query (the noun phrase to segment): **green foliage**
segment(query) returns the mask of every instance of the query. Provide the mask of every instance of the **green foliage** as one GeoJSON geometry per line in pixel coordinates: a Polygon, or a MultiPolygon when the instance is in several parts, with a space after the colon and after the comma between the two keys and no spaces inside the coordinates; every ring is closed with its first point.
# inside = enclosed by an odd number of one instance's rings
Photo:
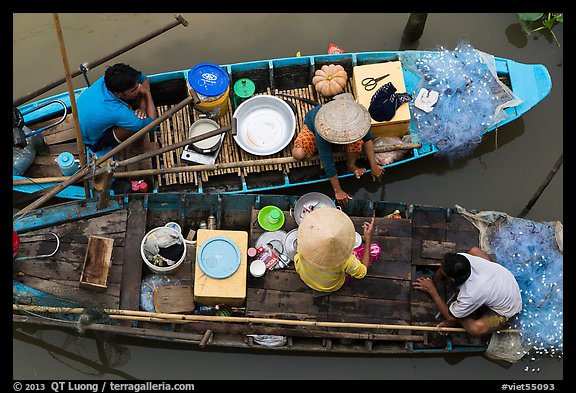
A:
{"type": "Polygon", "coordinates": [[[563,13],[517,13],[518,17],[522,22],[524,31],[529,35],[532,33],[545,29],[549,30],[557,44],[559,48],[560,46],[556,36],[553,31],[553,26],[558,23],[563,23],[563,13]]]}

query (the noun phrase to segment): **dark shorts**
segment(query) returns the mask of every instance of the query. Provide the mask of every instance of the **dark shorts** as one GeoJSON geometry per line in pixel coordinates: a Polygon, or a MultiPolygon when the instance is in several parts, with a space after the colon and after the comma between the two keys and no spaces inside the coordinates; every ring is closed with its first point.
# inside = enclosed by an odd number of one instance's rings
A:
{"type": "Polygon", "coordinates": [[[91,145],[86,145],[94,152],[99,151],[109,147],[114,147],[119,145],[119,143],[116,139],[113,132],[114,127],[109,127],[104,133],[95,143],[91,145]]]}

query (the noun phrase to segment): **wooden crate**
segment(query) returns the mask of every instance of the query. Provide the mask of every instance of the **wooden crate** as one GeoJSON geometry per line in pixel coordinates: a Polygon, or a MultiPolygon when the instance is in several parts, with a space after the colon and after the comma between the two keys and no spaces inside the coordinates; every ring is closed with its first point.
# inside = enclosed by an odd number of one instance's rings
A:
{"type": "MultiPolygon", "coordinates": [[[[359,66],[353,67],[352,88],[357,101],[368,109],[372,98],[379,88],[390,81],[397,88],[396,93],[406,93],[406,88],[401,64],[400,60],[359,66]],[[379,81],[374,89],[369,91],[365,89],[362,83],[363,79],[372,77],[377,78],[387,74],[391,75],[379,81]]],[[[403,103],[397,110],[393,118],[389,121],[377,121],[371,118],[371,130],[374,137],[401,137],[408,133],[410,122],[410,112],[408,103],[403,103]]]]}
{"type": "Polygon", "coordinates": [[[246,299],[247,265],[248,232],[244,231],[230,230],[217,230],[199,229],[197,233],[196,258],[194,277],[194,301],[199,304],[206,305],[213,305],[222,304],[239,307],[243,305],[246,299]],[[241,260],[240,265],[234,274],[226,278],[220,279],[215,279],[204,274],[198,263],[198,254],[204,242],[215,237],[224,237],[234,242],[238,248],[241,254],[241,260]]]}
{"type": "Polygon", "coordinates": [[[154,289],[153,298],[156,312],[161,313],[186,313],[194,311],[195,307],[193,296],[192,286],[187,285],[168,285],[164,286],[160,286],[154,289]]]}
{"type": "Polygon", "coordinates": [[[102,292],[106,291],[110,267],[112,263],[111,259],[112,255],[114,239],[105,237],[92,235],[89,239],[79,285],[83,288],[102,292]]]}

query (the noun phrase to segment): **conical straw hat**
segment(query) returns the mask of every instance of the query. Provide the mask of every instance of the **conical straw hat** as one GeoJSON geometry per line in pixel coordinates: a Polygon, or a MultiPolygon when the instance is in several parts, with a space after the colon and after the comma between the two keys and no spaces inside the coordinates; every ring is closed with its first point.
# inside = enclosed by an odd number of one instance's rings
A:
{"type": "Polygon", "coordinates": [[[337,144],[345,144],[352,143],[361,139],[368,133],[371,125],[371,119],[368,110],[362,105],[351,99],[338,99],[323,105],[318,111],[315,120],[315,126],[316,130],[321,137],[329,142],[337,144]]]}
{"type": "Polygon", "coordinates": [[[338,266],[345,262],[350,256],[353,250],[355,243],[355,230],[354,225],[348,215],[336,208],[325,207],[313,211],[307,214],[299,225],[297,238],[298,250],[307,262],[320,269],[326,269],[338,266]]]}

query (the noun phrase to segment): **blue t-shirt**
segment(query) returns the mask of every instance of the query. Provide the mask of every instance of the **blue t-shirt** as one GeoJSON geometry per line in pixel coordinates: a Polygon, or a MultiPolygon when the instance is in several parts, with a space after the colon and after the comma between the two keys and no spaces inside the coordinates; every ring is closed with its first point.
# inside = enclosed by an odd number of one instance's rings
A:
{"type": "MultiPolygon", "coordinates": [[[[315,118],[319,109],[323,106],[319,105],[309,111],[305,116],[304,122],[308,129],[314,133],[318,149],[318,154],[323,164],[326,175],[329,178],[336,176],[338,174],[333,155],[333,150],[334,144],[323,139],[317,132],[315,128],[315,118]]],[[[370,130],[362,139],[364,142],[374,139],[370,130]]]]}
{"type": "MultiPolygon", "coordinates": [[[[130,130],[137,131],[149,124],[154,120],[150,117],[140,119],[126,102],[120,99],[106,88],[104,77],[101,77],[85,90],[80,95],[77,100],[78,119],[81,130],[83,142],[88,145],[93,145],[103,134],[109,128],[115,126],[130,130]]],[[[147,76],[143,73],[140,73],[139,80],[140,83],[144,82],[147,76]]]]}

